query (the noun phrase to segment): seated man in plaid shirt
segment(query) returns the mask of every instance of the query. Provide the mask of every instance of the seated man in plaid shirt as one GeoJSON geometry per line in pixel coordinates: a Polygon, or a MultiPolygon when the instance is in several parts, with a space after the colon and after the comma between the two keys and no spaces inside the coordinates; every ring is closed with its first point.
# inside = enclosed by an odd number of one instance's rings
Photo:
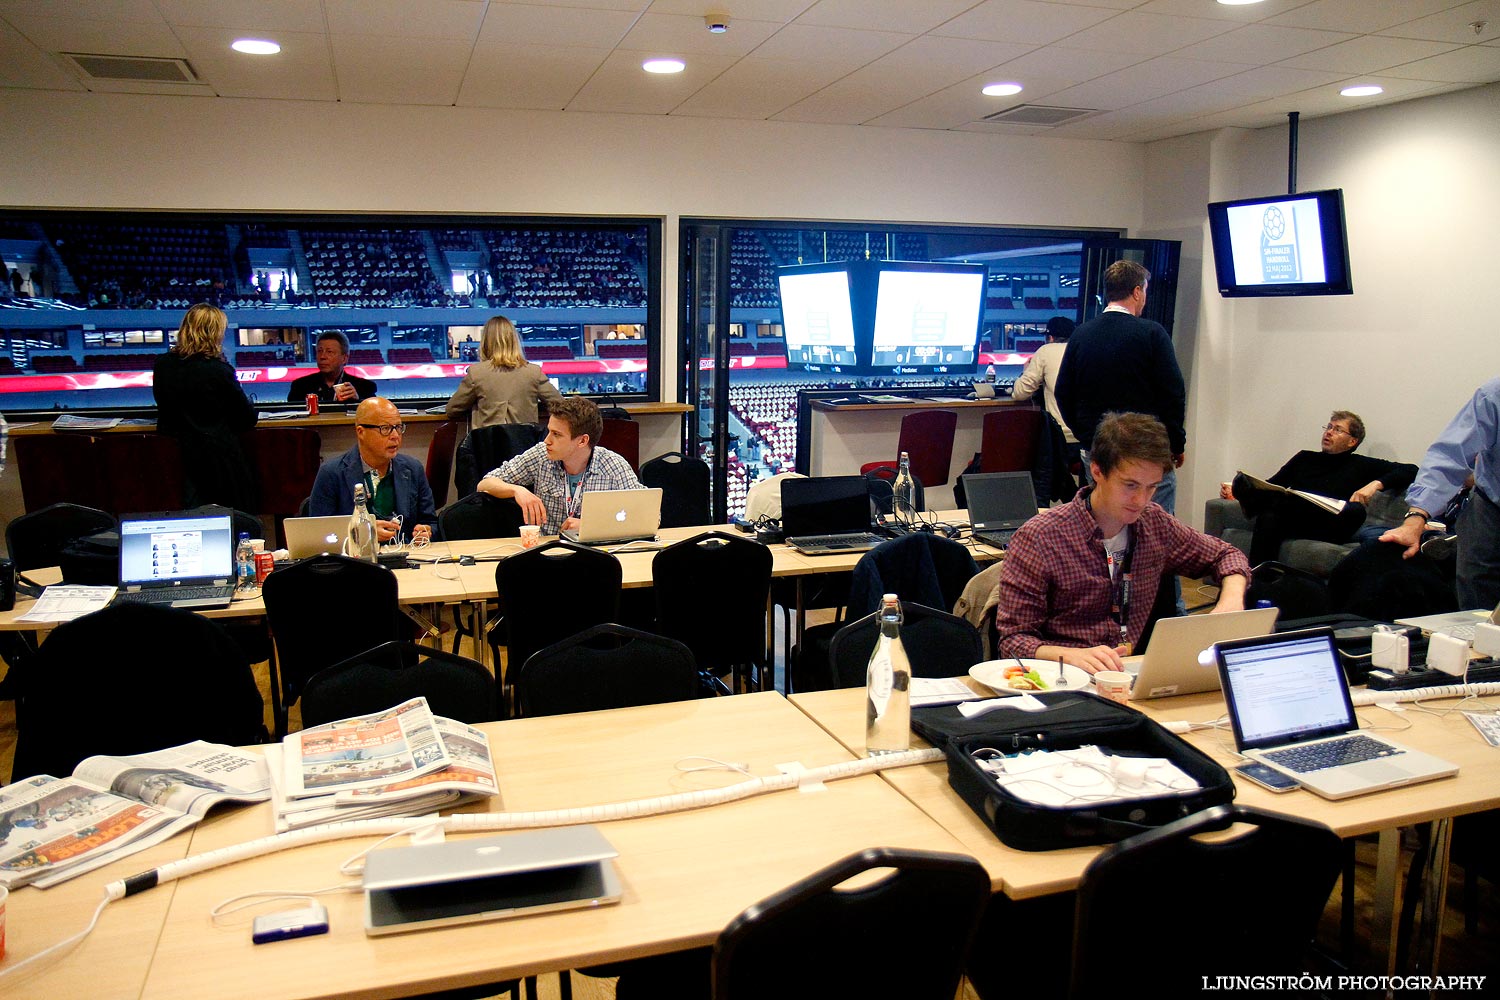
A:
{"type": "Polygon", "coordinates": [[[586,492],[605,490],[644,489],[628,462],[620,455],[596,445],[604,425],[597,404],[584,397],[567,396],[549,405],[550,414],[546,439],[488,473],[478,484],[479,490],[501,498],[514,498],[521,508],[527,524],[541,525],[543,534],[552,535],[578,527],[582,496],[586,492]]]}
{"type": "Polygon", "coordinates": [[[997,587],[998,656],[1061,660],[1090,672],[1123,669],[1122,659],[1139,640],[1160,586],[1175,574],[1200,576],[1211,572],[1222,590],[1214,612],[1242,610],[1251,567],[1238,548],[1186,526],[1151,500],[1173,460],[1165,427],[1152,416],[1134,413],[1109,413],[1098,425],[1090,455],[1094,486],[1081,491],[1072,502],[1044,511],[1018,529],[1006,553],[997,587]]]}

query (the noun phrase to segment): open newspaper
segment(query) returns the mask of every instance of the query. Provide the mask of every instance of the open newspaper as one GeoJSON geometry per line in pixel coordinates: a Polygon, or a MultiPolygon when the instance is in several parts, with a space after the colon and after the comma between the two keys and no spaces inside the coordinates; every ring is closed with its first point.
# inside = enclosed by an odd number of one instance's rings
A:
{"type": "Polygon", "coordinates": [[[69,778],[40,775],[0,789],[0,885],[11,887],[29,884],[48,887],[150,846],[196,823],[213,806],[224,801],[265,802],[271,791],[265,760],[227,746],[197,741],[177,747],[130,757],[93,756],[82,761],[69,778]]]}
{"type": "Polygon", "coordinates": [[[1255,489],[1299,497],[1332,514],[1342,513],[1348,501],[1328,497],[1304,491],[1292,489],[1260,479],[1240,470],[1235,478],[1238,484],[1240,477],[1255,489]]]}
{"type": "Polygon", "coordinates": [[[388,710],[330,723],[289,735],[279,745],[265,749],[272,776],[272,800],[278,832],[332,822],[397,815],[419,815],[466,799],[496,794],[497,785],[487,737],[478,729],[432,714],[424,698],[416,698],[388,710]]]}

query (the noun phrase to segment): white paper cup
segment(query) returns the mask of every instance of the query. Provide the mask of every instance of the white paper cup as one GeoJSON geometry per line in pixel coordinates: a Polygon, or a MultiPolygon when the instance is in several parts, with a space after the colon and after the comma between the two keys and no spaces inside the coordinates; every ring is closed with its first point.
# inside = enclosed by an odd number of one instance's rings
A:
{"type": "Polygon", "coordinates": [[[524,525],[520,527],[520,536],[522,547],[527,549],[535,547],[539,544],[541,535],[541,527],[537,525],[524,525]]]}
{"type": "Polygon", "coordinates": [[[252,551],[258,553],[266,551],[266,543],[265,539],[249,539],[252,551]]]}
{"type": "Polygon", "coordinates": [[[1130,701],[1131,679],[1128,673],[1121,671],[1099,671],[1093,675],[1095,688],[1100,696],[1123,704],[1130,701]]]}

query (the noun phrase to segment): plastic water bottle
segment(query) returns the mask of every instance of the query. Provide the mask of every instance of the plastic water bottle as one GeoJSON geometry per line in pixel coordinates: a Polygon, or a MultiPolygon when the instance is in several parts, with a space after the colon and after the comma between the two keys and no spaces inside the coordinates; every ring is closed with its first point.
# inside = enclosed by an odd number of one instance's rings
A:
{"type": "Polygon", "coordinates": [[[364,484],[359,483],[354,486],[354,508],[349,524],[345,546],[345,554],[353,558],[374,562],[378,562],[378,546],[376,525],[373,517],[368,509],[364,484]]]}
{"type": "Polygon", "coordinates": [[[883,596],[879,620],[880,632],[867,669],[867,711],[866,748],[870,755],[900,752],[910,749],[910,664],[900,636],[903,614],[896,594],[887,594],[883,596]]]}
{"type": "Polygon", "coordinates": [[[257,577],[255,565],[255,556],[250,541],[248,532],[239,532],[235,558],[236,572],[236,590],[247,592],[257,589],[257,577]]]}
{"type": "Polygon", "coordinates": [[[899,456],[898,472],[892,486],[892,512],[898,524],[909,525],[915,519],[914,486],[910,470],[909,452],[902,451],[899,456]]]}

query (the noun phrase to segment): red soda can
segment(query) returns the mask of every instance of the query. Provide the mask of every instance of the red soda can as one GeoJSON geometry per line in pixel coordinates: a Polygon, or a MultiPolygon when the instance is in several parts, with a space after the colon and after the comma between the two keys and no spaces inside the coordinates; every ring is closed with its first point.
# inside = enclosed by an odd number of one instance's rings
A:
{"type": "Polygon", "coordinates": [[[263,585],[266,578],[274,569],[274,555],[269,552],[257,552],[255,556],[256,578],[257,585],[263,585]]]}
{"type": "Polygon", "coordinates": [[[308,415],[317,415],[319,411],[319,399],[317,393],[309,393],[306,397],[306,405],[308,415]]]}

